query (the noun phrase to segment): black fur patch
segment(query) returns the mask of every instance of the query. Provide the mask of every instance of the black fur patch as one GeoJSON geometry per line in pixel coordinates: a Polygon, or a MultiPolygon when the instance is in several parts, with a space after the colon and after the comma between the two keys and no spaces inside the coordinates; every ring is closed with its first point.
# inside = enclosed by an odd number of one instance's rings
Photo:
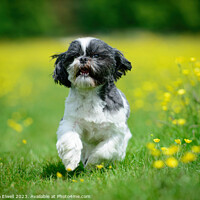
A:
{"type": "Polygon", "coordinates": [[[109,82],[105,84],[104,84],[99,91],[99,94],[98,94],[102,100],[106,103],[106,105],[104,109],[110,111],[116,111],[125,106],[123,106],[123,101],[119,92],[114,83],[115,82],[109,82]]]}
{"type": "Polygon", "coordinates": [[[54,80],[55,82],[61,84],[59,85],[63,85],[67,87],[71,87],[71,83],[68,79],[68,75],[69,75],[67,71],[67,67],[73,62],[75,58],[81,56],[79,55],[83,55],[83,52],[80,43],[77,41],[73,41],[70,45],[67,51],[63,53],[54,55],[52,56],[53,60],[54,58],[58,58],[57,59],[55,63],[55,69],[53,75],[54,80]]]}
{"type": "MultiPolygon", "coordinates": [[[[86,49],[86,55],[84,55],[88,60],[92,60],[95,66],[95,70],[90,72],[90,76],[93,78],[97,85],[108,85],[112,82],[116,81],[124,75],[126,74],[126,71],[131,70],[132,67],[131,64],[123,55],[119,50],[113,48],[101,40],[97,39],[92,39],[86,49]]],[[[71,83],[68,79],[69,75],[67,71],[68,66],[73,62],[75,58],[79,57],[84,54],[79,41],[75,39],[70,45],[67,51],[63,53],[52,56],[52,58],[57,58],[55,65],[55,69],[53,74],[54,82],[58,83],[67,87],[71,87],[71,83]]]]}

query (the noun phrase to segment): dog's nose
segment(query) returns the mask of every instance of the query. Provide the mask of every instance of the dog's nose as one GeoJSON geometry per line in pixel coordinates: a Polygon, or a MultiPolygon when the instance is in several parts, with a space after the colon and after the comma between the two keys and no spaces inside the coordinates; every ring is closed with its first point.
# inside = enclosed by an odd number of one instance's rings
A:
{"type": "Polygon", "coordinates": [[[81,57],[80,59],[80,63],[83,64],[85,64],[88,60],[88,58],[86,57],[81,57]]]}

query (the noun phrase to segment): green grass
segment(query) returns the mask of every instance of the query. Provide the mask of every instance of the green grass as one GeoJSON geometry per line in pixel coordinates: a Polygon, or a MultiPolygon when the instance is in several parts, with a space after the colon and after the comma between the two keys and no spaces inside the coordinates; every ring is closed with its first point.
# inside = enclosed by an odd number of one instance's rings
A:
{"type": "MultiPolygon", "coordinates": [[[[56,132],[59,122],[62,117],[64,110],[64,101],[69,89],[54,84],[50,74],[53,70],[52,63],[48,63],[48,57],[44,68],[43,63],[38,61],[37,67],[32,63],[27,61],[23,68],[21,77],[25,77],[25,79],[19,79],[14,89],[0,98],[1,113],[0,118],[1,123],[0,127],[1,131],[0,150],[0,196],[4,194],[9,195],[37,195],[41,194],[56,195],[60,194],[65,195],[90,195],[91,199],[132,199],[136,200],[150,199],[161,200],[167,199],[171,200],[176,199],[199,199],[200,193],[200,186],[199,179],[200,169],[199,156],[195,162],[185,164],[181,163],[175,168],[164,167],[163,169],[156,169],[152,167],[152,163],[156,158],[149,154],[146,143],[157,137],[161,139],[160,145],[163,146],[172,144],[177,136],[186,130],[178,131],[170,127],[165,128],[157,125],[157,122],[160,118],[161,108],[156,110],[150,108],[155,102],[154,93],[145,96],[144,102],[149,105],[149,109],[134,109],[134,103],[135,99],[131,97],[134,90],[139,87],[146,81],[158,79],[157,83],[163,82],[165,83],[160,87],[164,88],[164,84],[169,84],[168,80],[177,76],[177,72],[173,73],[171,69],[177,70],[175,65],[169,68],[168,75],[171,73],[171,78],[168,76],[165,81],[161,78],[155,77],[154,64],[156,57],[152,54],[152,59],[149,66],[146,66],[141,55],[136,53],[143,47],[147,52],[148,48],[143,41],[146,37],[141,39],[129,37],[123,40],[116,35],[110,44],[118,43],[118,48],[124,50],[129,49],[129,40],[137,48],[127,54],[130,60],[137,60],[135,65],[136,70],[131,73],[125,78],[118,82],[118,86],[126,95],[133,108],[128,123],[133,136],[129,143],[125,160],[121,162],[117,162],[112,165],[112,169],[104,168],[102,170],[96,169],[90,172],[85,170],[81,165],[73,172],[66,172],[62,163],[57,154],[56,145],[56,132]],[[7,120],[12,118],[14,112],[22,113],[18,123],[23,124],[23,119],[31,117],[34,123],[27,127],[23,127],[23,132],[17,132],[7,125],[7,120]],[[20,89],[26,83],[31,84],[31,90],[30,94],[26,96],[21,95],[20,89]],[[57,178],[56,173],[59,172],[64,176],[61,178],[57,178]],[[22,143],[23,139],[27,140],[27,144],[22,143]],[[154,134],[153,139],[149,134],[154,134]],[[84,183],[79,180],[84,178],[84,183]],[[130,56],[133,52],[133,58],[130,56]]],[[[180,55],[181,51],[178,46],[183,43],[183,38],[176,36],[172,38],[166,37],[154,36],[153,40],[157,42],[162,51],[160,57],[164,57],[166,52],[165,45],[169,42],[168,47],[177,46],[178,55],[175,55],[175,49],[171,56],[168,51],[169,64],[172,64],[172,58],[180,55]],[[157,40],[161,40],[160,44],[157,40]]],[[[199,37],[195,42],[192,37],[187,36],[185,40],[185,45],[191,49],[198,49],[199,37]]],[[[157,64],[156,70],[162,74],[168,69],[164,67],[161,70],[157,64]]],[[[195,144],[199,146],[199,133],[193,139],[195,144]]],[[[189,150],[192,144],[183,144],[183,148],[189,150]]],[[[21,46],[32,45],[36,45],[31,42],[27,41],[21,46]]],[[[194,50],[194,54],[200,57],[199,52],[194,50]]],[[[17,42],[14,42],[12,47],[17,48],[17,42]]],[[[52,46],[49,57],[54,51],[52,46]]],[[[3,46],[11,46],[9,42],[3,46]]],[[[184,56],[189,55],[183,50],[184,56]]],[[[55,51],[60,51],[58,46],[55,51]]],[[[189,137],[193,133],[187,133],[189,137]]],[[[16,71],[17,66],[13,66],[16,71]]],[[[156,51],[160,52],[160,48],[156,51]]]]}

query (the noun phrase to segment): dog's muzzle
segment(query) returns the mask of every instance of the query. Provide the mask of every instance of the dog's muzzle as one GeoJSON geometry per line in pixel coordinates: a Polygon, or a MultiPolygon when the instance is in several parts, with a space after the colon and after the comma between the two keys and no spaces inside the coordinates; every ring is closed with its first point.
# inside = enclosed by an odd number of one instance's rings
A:
{"type": "Polygon", "coordinates": [[[81,76],[79,75],[87,77],[88,76],[91,74],[91,67],[87,64],[83,65],[81,65],[76,75],[76,77],[81,76]]]}

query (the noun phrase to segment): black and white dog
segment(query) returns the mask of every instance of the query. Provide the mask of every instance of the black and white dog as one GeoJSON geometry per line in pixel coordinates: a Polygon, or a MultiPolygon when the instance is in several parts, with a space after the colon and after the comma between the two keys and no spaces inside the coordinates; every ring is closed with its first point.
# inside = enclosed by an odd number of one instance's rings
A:
{"type": "Polygon", "coordinates": [[[87,37],[74,40],[70,45],[67,51],[58,55],[52,56],[57,59],[55,63],[55,68],[53,76],[55,82],[70,88],[69,94],[65,102],[65,109],[63,118],[60,123],[57,133],[58,139],[56,146],[57,146],[58,153],[68,171],[73,170],[78,166],[81,160],[86,168],[90,168],[95,165],[124,159],[128,142],[131,137],[131,133],[127,125],[127,119],[129,116],[129,105],[123,93],[115,86],[114,82],[116,81],[129,70],[131,70],[131,64],[123,55],[119,50],[113,48],[101,40],[95,38],[87,37]]]}

